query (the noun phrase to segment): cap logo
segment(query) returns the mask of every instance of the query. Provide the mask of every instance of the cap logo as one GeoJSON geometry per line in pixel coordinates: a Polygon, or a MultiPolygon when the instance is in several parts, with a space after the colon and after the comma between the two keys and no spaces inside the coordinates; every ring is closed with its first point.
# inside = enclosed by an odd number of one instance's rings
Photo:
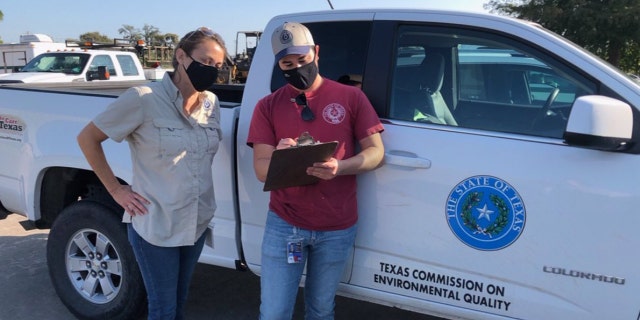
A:
{"type": "Polygon", "coordinates": [[[292,42],[293,37],[292,33],[288,30],[283,30],[280,37],[280,41],[282,44],[286,44],[292,42]]]}

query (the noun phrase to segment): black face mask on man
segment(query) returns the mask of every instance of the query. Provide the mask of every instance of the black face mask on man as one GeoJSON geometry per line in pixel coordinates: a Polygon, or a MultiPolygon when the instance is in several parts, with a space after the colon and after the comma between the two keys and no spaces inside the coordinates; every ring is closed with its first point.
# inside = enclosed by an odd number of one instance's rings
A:
{"type": "Polygon", "coordinates": [[[187,54],[188,57],[192,59],[192,63],[185,70],[194,88],[198,91],[203,91],[207,89],[214,84],[217,79],[218,75],[218,68],[200,63],[187,54]]]}
{"type": "Polygon", "coordinates": [[[311,62],[305,65],[300,66],[300,67],[288,70],[282,70],[285,80],[290,84],[296,88],[302,90],[308,89],[316,78],[318,74],[318,68],[315,62],[311,60],[311,62]]]}

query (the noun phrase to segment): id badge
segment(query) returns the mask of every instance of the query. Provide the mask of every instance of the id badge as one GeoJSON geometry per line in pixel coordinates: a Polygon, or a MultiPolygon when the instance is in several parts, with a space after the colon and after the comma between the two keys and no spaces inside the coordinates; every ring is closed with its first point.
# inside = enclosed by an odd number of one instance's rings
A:
{"type": "Polygon", "coordinates": [[[302,238],[293,236],[288,238],[287,245],[287,262],[291,264],[292,263],[300,263],[303,261],[302,246],[302,238]]]}

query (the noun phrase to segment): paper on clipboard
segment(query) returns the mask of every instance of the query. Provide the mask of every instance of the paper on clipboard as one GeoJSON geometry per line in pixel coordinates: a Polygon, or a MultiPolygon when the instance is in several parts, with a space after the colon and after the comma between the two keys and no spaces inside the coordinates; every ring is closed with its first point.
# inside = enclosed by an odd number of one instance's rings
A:
{"type": "Polygon", "coordinates": [[[269,191],[287,187],[308,185],[318,182],[319,178],[306,174],[306,168],[311,166],[316,162],[323,162],[329,160],[335,151],[338,141],[319,143],[276,150],[273,152],[266,179],[263,191],[269,191]]]}

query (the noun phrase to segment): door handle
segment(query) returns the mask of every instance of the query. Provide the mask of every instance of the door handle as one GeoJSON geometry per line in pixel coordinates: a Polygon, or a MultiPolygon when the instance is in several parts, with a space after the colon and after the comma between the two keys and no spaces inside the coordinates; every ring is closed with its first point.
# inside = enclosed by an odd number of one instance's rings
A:
{"type": "Polygon", "coordinates": [[[418,157],[416,154],[404,151],[394,150],[385,153],[384,162],[386,164],[396,165],[398,166],[414,168],[423,169],[427,169],[431,167],[431,162],[430,160],[418,157]]]}

